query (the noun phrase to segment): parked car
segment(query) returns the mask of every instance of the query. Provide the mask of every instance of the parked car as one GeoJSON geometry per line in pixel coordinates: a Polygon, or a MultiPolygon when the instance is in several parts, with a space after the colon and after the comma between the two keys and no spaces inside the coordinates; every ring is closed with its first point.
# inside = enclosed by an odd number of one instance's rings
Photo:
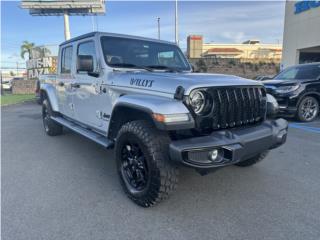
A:
{"type": "Polygon", "coordinates": [[[12,87],[11,81],[7,80],[6,81],[2,81],[2,86],[1,86],[3,90],[10,91],[11,91],[12,87]]]}
{"type": "Polygon", "coordinates": [[[267,94],[262,83],[234,76],[209,74],[192,73],[191,66],[178,46],[169,42],[133,36],[94,32],[64,42],[60,46],[58,62],[58,74],[40,76],[40,94],[43,100],[42,115],[45,132],[50,136],[61,135],[64,126],[108,148],[114,148],[117,169],[122,187],[130,199],[140,206],[149,207],[167,198],[177,185],[178,169],[180,165],[191,167],[204,174],[211,170],[231,165],[245,167],[253,165],[265,158],[269,150],[279,147],[286,141],[288,123],[283,119],[271,119],[277,108],[277,103],[273,97],[267,94]]]}
{"type": "Polygon", "coordinates": [[[299,120],[305,122],[313,121],[319,115],[320,93],[320,63],[311,63],[307,64],[303,64],[290,67],[284,70],[271,80],[263,81],[268,93],[275,97],[279,104],[279,110],[281,115],[294,116],[299,120]]]}

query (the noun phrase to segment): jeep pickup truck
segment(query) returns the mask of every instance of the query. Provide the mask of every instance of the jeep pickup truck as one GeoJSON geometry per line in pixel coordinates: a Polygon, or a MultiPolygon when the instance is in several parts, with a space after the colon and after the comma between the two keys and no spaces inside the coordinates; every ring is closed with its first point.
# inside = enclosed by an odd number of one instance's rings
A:
{"type": "Polygon", "coordinates": [[[191,65],[177,45],[170,42],[133,36],[98,32],[94,32],[66,41],[60,45],[58,69],[57,75],[41,76],[40,92],[42,101],[42,113],[45,132],[50,136],[61,135],[64,127],[86,137],[107,148],[114,148],[116,165],[122,187],[129,198],[140,206],[149,207],[167,198],[176,187],[179,165],[193,168],[202,174],[227,166],[234,165],[245,167],[253,165],[265,158],[269,150],[280,146],[286,141],[288,122],[274,117],[278,107],[276,100],[266,93],[264,86],[259,82],[230,75],[193,73],[191,65]]]}

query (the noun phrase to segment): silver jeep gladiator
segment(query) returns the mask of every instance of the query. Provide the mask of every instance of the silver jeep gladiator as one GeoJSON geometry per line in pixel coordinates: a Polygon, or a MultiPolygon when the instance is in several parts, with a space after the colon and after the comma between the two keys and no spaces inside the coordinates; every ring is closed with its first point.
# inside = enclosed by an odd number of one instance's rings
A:
{"type": "Polygon", "coordinates": [[[191,66],[178,46],[170,42],[125,35],[94,32],[66,41],[60,45],[57,75],[43,75],[40,80],[40,93],[42,101],[42,113],[45,132],[50,136],[62,134],[64,126],[90,139],[107,148],[114,148],[116,164],[122,187],[130,199],[140,206],[149,207],[167,198],[176,187],[179,166],[184,165],[195,169],[202,174],[230,165],[245,167],[253,165],[266,157],[268,151],[281,145],[286,141],[288,123],[284,120],[274,118],[278,105],[273,97],[267,94],[265,89],[260,82],[229,75],[193,73],[191,66]]]}

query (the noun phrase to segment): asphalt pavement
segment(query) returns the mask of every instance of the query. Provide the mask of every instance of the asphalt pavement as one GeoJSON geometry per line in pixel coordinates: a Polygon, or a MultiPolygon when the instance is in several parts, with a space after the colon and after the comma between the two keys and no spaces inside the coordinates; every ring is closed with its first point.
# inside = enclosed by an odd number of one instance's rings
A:
{"type": "Polygon", "coordinates": [[[320,120],[309,124],[291,123],[287,143],[274,151],[262,162],[250,168],[228,167],[203,177],[192,170],[185,168],[181,169],[178,190],[166,201],[152,208],[146,209],[137,206],[128,199],[122,191],[116,173],[113,152],[105,149],[74,133],[67,131],[62,136],[48,137],[43,130],[39,106],[32,102],[2,108],[2,134],[1,138],[2,152],[2,239],[7,240],[64,240],[149,239],[239,239],[252,240],[261,239],[320,240],[320,120]]]}

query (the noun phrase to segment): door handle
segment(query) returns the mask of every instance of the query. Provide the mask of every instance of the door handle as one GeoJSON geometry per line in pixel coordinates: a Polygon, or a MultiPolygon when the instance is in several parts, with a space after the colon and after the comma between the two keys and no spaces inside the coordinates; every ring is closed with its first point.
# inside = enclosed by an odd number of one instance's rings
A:
{"type": "Polygon", "coordinates": [[[76,83],[72,83],[69,85],[73,88],[80,88],[80,84],[76,83]]]}
{"type": "Polygon", "coordinates": [[[58,82],[58,86],[64,86],[64,82],[58,82]]]}

